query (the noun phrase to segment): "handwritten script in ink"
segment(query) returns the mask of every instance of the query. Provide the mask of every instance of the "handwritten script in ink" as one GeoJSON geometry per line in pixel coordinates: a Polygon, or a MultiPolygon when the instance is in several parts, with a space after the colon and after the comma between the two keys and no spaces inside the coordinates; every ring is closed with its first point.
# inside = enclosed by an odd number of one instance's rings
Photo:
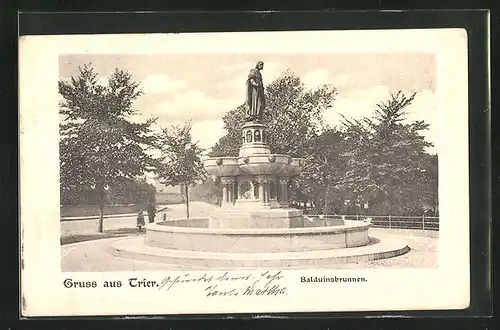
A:
{"type": "Polygon", "coordinates": [[[200,288],[207,297],[236,296],[276,296],[287,295],[287,288],[283,283],[284,274],[280,271],[263,271],[261,272],[235,273],[227,271],[221,274],[211,275],[206,274],[200,275],[187,273],[182,275],[166,276],[158,286],[158,290],[169,291],[179,288],[189,286],[195,286],[200,288]]]}

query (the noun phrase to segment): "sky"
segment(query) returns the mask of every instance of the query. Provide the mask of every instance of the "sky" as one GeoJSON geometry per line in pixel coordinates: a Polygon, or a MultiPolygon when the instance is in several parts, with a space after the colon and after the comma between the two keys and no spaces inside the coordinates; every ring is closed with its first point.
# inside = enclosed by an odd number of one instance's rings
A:
{"type": "MultiPolygon", "coordinates": [[[[288,69],[300,77],[307,87],[313,89],[321,84],[333,84],[338,90],[338,95],[332,108],[324,113],[325,122],[333,126],[341,121],[341,114],[347,117],[359,118],[371,115],[376,108],[376,104],[388,99],[389,95],[400,90],[406,93],[417,92],[414,102],[407,109],[409,121],[424,120],[431,126],[424,134],[426,139],[436,145],[437,139],[436,55],[432,53],[303,53],[233,53],[197,53],[136,55],[88,54],[60,55],[59,60],[59,79],[67,79],[78,74],[78,66],[91,63],[99,74],[101,83],[105,83],[109,75],[117,68],[126,70],[131,73],[134,80],[140,82],[144,93],[135,103],[135,107],[141,115],[134,119],[141,120],[148,117],[158,117],[160,126],[176,125],[191,119],[193,125],[192,134],[202,148],[208,149],[224,134],[222,116],[245,101],[245,83],[248,72],[258,60],[264,61],[263,79],[266,86],[288,69]]],[[[436,146],[428,151],[435,152],[436,146]]]]}

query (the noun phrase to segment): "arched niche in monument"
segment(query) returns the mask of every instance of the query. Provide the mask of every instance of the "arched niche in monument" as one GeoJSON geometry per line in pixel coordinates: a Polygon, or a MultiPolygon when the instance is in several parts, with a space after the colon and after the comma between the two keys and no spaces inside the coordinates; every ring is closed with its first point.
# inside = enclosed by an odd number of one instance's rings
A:
{"type": "Polygon", "coordinates": [[[251,143],[252,141],[252,137],[253,135],[251,130],[248,130],[246,134],[246,141],[247,143],[251,143]]]}
{"type": "Polygon", "coordinates": [[[254,131],[254,141],[257,142],[261,142],[261,134],[260,129],[259,131],[258,129],[254,131]]]}
{"type": "Polygon", "coordinates": [[[239,186],[238,190],[240,199],[251,199],[252,197],[252,189],[250,183],[247,181],[243,181],[239,186]]]}

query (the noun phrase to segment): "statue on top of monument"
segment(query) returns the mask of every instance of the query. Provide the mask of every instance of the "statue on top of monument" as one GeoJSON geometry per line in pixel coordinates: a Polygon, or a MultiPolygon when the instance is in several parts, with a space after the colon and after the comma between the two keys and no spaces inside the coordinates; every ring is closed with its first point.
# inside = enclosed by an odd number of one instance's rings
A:
{"type": "Polygon", "coordinates": [[[255,67],[250,70],[247,80],[246,85],[246,121],[260,121],[262,118],[263,112],[265,108],[265,96],[263,83],[262,76],[260,72],[263,68],[265,64],[261,61],[258,61],[255,67]]]}

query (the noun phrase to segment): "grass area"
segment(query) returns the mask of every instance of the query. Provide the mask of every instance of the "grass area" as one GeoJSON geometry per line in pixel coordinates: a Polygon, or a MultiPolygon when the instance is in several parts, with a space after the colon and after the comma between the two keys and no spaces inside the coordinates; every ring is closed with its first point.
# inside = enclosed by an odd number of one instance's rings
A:
{"type": "MultiPolygon", "coordinates": [[[[78,219],[72,219],[70,218],[87,217],[98,217],[99,213],[98,209],[88,210],[64,210],[61,206],[61,211],[60,215],[62,221],[69,221],[80,220],[78,219]]],[[[108,217],[124,215],[131,214],[136,214],[138,210],[138,206],[129,207],[127,206],[110,208],[113,206],[108,206],[104,211],[104,217],[108,217]]],[[[157,208],[156,213],[163,212],[169,209],[169,206],[174,204],[168,205],[158,205],[157,208]]],[[[75,208],[78,206],[72,206],[75,208]]]]}
{"type": "MultiPolygon", "coordinates": [[[[71,244],[81,242],[103,239],[121,237],[129,236],[134,235],[140,235],[138,228],[122,228],[118,229],[105,231],[103,233],[83,234],[69,235],[61,237],[60,242],[61,245],[71,244]]],[[[143,228],[142,235],[145,231],[143,228]]]]}

